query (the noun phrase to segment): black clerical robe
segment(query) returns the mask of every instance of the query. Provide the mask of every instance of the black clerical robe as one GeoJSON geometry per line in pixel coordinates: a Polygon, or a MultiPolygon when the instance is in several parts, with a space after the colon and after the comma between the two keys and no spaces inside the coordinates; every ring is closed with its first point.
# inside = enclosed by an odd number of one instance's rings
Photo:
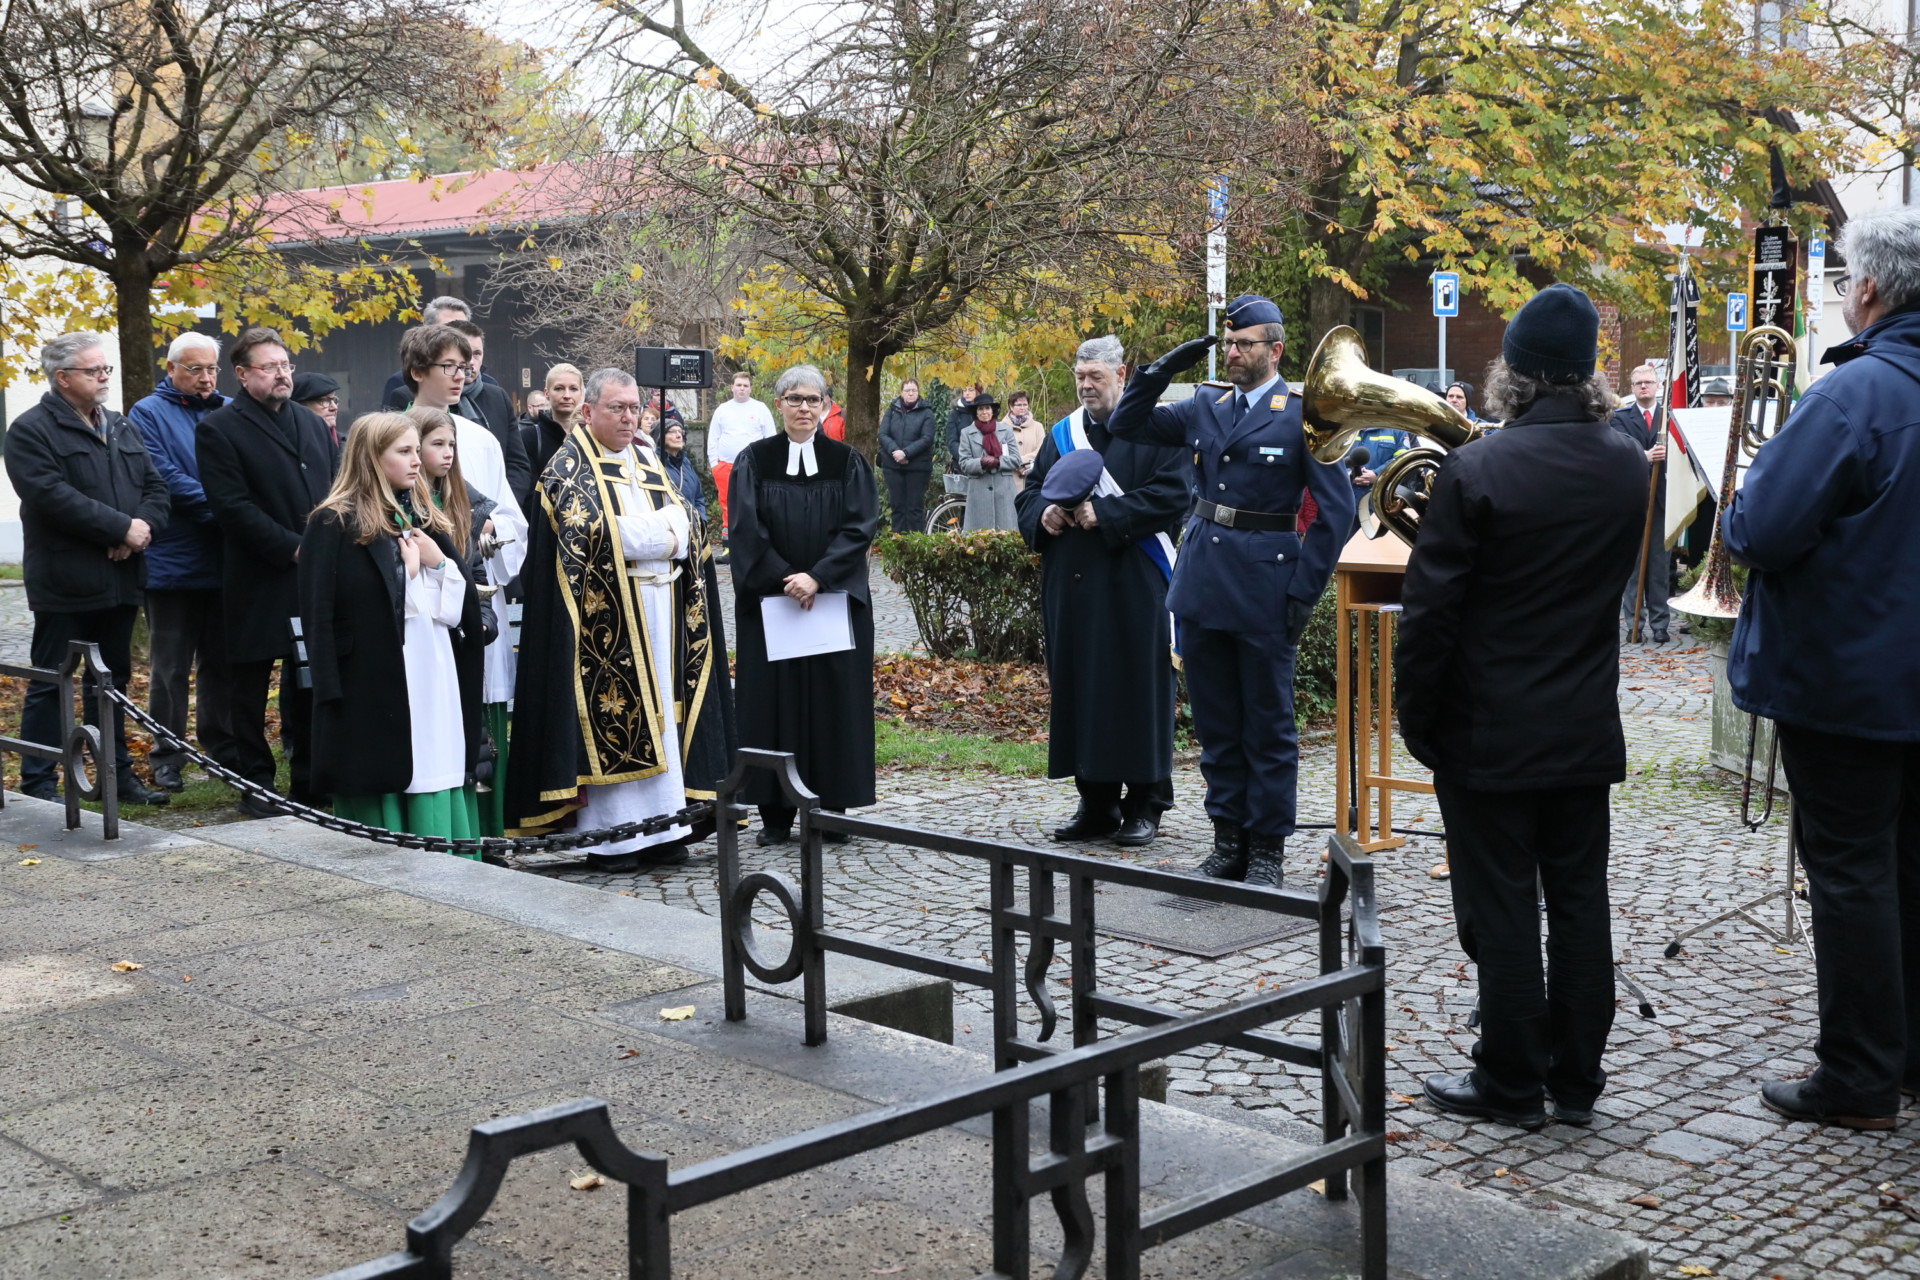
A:
{"type": "MultiPolygon", "coordinates": [[[[750,445],[737,455],[730,480],[728,541],[736,611],[736,694],[742,746],[794,753],[799,775],[827,808],[844,809],[874,804],[873,622],[868,584],[868,554],[879,523],[877,497],[869,463],[854,449],[817,431],[812,440],[817,473],[788,475],[789,439],[783,432],[750,445]],[[824,591],[847,592],[855,645],[850,651],[768,662],[760,608],[762,598],[782,594],[785,577],[798,571],[810,574],[824,591]]],[[[742,802],[757,805],[785,804],[770,774],[758,769],[749,775],[742,802]]]]}
{"type": "MultiPolygon", "coordinates": [[[[611,785],[657,775],[669,767],[660,752],[662,718],[676,720],[687,798],[709,797],[730,768],[735,741],[716,577],[698,521],[690,519],[691,549],[673,582],[673,636],[648,636],[614,517],[620,513],[619,459],[606,456],[585,426],[577,426],[553,454],[534,491],[540,510],[529,522],[529,551],[520,577],[525,590],[505,810],[508,834],[534,834],[550,828],[579,807],[581,787],[611,785]],[[660,705],[654,664],[664,658],[670,665],[671,706],[660,705]]],[[[634,451],[642,497],[656,508],[684,500],[656,463],[647,463],[634,451]]]]}
{"type": "Polygon", "coordinates": [[[1042,557],[1042,592],[1051,701],[1048,775],[1097,782],[1149,783],[1171,778],[1175,699],[1166,577],[1138,542],[1160,532],[1175,535],[1189,507],[1191,467],[1183,450],[1115,439],[1098,422],[1086,422],[1086,436],[1123,494],[1091,499],[1099,524],[1092,530],[1071,527],[1056,536],[1041,529],[1041,515],[1049,504],[1040,494],[1046,475],[1062,454],[1051,431],[1015,501],[1022,535],[1042,557]]]}

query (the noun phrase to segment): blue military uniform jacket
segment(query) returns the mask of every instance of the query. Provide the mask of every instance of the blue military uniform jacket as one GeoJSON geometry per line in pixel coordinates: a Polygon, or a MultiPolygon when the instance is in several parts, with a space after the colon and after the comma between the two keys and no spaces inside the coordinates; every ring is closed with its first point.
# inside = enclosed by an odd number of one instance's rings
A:
{"type": "Polygon", "coordinates": [[[1261,634],[1287,630],[1289,598],[1311,607],[1323,591],[1352,524],[1356,499],[1344,468],[1317,462],[1305,451],[1299,402],[1280,379],[1232,425],[1232,387],[1170,406],[1157,404],[1171,376],[1142,371],[1131,380],[1108,425],[1113,436],[1158,445],[1192,449],[1198,498],[1247,512],[1280,513],[1297,511],[1303,491],[1312,491],[1319,513],[1304,539],[1290,530],[1263,531],[1229,527],[1192,515],[1188,520],[1168,598],[1168,608],[1178,618],[1206,628],[1261,634]]]}

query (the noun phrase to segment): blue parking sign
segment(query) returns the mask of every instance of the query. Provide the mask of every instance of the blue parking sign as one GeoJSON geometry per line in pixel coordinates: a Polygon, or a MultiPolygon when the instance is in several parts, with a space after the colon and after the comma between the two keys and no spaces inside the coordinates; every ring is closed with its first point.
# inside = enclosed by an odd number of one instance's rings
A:
{"type": "Polygon", "coordinates": [[[1725,327],[1729,332],[1742,332],[1748,328],[1748,294],[1739,292],[1728,294],[1725,327]]]}
{"type": "Polygon", "coordinates": [[[1433,314],[1437,317],[1455,317],[1459,316],[1460,296],[1459,278],[1456,272],[1438,272],[1431,277],[1433,314]]]}

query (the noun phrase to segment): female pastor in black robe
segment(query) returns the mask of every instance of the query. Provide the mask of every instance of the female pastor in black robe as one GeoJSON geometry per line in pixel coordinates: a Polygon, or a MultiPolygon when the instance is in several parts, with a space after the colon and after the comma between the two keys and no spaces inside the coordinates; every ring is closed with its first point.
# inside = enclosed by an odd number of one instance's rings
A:
{"type": "MultiPolygon", "coordinates": [[[[827,809],[839,810],[875,804],[874,725],[872,682],[874,632],[868,584],[868,554],[879,523],[877,496],[869,464],[857,451],[816,429],[811,438],[817,472],[788,474],[790,438],[783,432],[754,443],[737,456],[730,480],[729,543],[736,612],[736,704],[741,746],[794,753],[799,775],[827,809]],[[783,594],[787,575],[809,573],[823,592],[847,592],[854,640],[852,650],[769,662],[761,613],[761,598],[783,594]]],[[[762,842],[772,843],[790,829],[793,816],[770,772],[753,770],[740,799],[762,808],[762,842]]]]}
{"type": "Polygon", "coordinates": [[[1093,530],[1070,526],[1056,536],[1040,525],[1047,503],[1040,491],[1061,453],[1050,431],[1016,500],[1020,532],[1042,558],[1042,596],[1050,693],[1049,778],[1074,777],[1081,796],[1081,810],[1057,839],[1100,838],[1126,828],[1126,844],[1147,843],[1173,799],[1171,782],[1175,692],[1166,578],[1138,542],[1161,532],[1175,537],[1190,505],[1191,469],[1182,450],[1119,440],[1089,418],[1084,433],[1122,494],[1090,499],[1099,522],[1093,530]]]}

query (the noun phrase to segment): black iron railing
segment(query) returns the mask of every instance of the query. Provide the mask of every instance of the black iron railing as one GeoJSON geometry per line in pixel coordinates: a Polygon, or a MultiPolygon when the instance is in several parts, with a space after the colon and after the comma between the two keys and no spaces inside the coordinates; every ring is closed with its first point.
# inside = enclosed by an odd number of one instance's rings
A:
{"type": "MultiPolygon", "coordinates": [[[[113,734],[115,698],[113,680],[94,642],[73,641],[63,667],[55,669],[0,662],[0,675],[38,683],[54,683],[61,716],[60,743],[36,743],[25,738],[0,735],[0,751],[62,762],[65,777],[63,792],[67,830],[80,828],[81,801],[96,801],[102,805],[103,839],[118,839],[117,735],[113,734]],[[76,677],[84,677],[84,686],[94,702],[92,723],[85,723],[73,714],[76,677]],[[91,778],[84,764],[91,760],[91,778]]],[[[4,790],[0,790],[0,807],[4,807],[4,790]]]]}
{"type": "Polygon", "coordinates": [[[992,1279],[1025,1280],[1031,1273],[1031,1204],[1044,1194],[1062,1223],[1064,1246],[1054,1277],[1078,1280],[1103,1236],[1105,1274],[1115,1280],[1137,1280],[1143,1251],[1317,1181],[1329,1200],[1346,1200],[1354,1176],[1363,1277],[1386,1277],[1384,1013],[1385,967],[1370,864],[1341,836],[1331,840],[1325,878],[1316,894],[1256,888],[1068,854],[958,837],[823,811],[800,783],[786,754],[745,750],[718,798],[726,1018],[744,1019],[746,974],[772,985],[801,981],[806,1044],[823,1044],[827,1036],[825,955],[838,952],[985,988],[994,995],[995,1075],[674,1171],[662,1154],[632,1151],[618,1140],[603,1103],[589,1098],[475,1127],[459,1178],[441,1199],[407,1226],[407,1250],[332,1274],[327,1280],[441,1280],[452,1275],[452,1248],[489,1208],[513,1159],[571,1143],[596,1171],[628,1188],[629,1274],[634,1280],[669,1280],[672,1214],[976,1117],[992,1116],[992,1279]],[[1147,1212],[1140,1205],[1140,1070],[1149,1062],[1208,1044],[1241,1047],[1320,1070],[1323,1089],[1322,1143],[1300,1154],[1147,1212]],[[1187,1014],[1099,992],[1095,959],[1095,885],[1105,881],[1266,910],[1318,922],[1319,975],[1203,1013],[1187,1014]],[[985,861],[990,869],[991,957],[987,966],[871,942],[827,927],[820,836],[829,830],[985,861]],[[735,796],[752,768],[774,770],[788,802],[801,810],[800,883],[777,871],[740,872],[735,796]],[[762,892],[779,901],[792,928],[789,954],[772,964],[755,947],[749,913],[762,892]],[[1058,1016],[1045,981],[1057,943],[1067,945],[1073,1047],[1050,1045],[1058,1016]],[[1283,1038],[1264,1028],[1318,1012],[1319,1043],[1283,1038]],[[1030,1145],[1030,1103],[1049,1100],[1047,1149],[1036,1157],[1030,1145]],[[1020,1035],[1019,1000],[1023,984],[1040,1018],[1036,1037],[1020,1035]],[[1086,1185],[1104,1179],[1105,1230],[1097,1229],[1086,1185]],[[1066,879],[1067,912],[1056,911],[1054,877],[1066,879]],[[1136,1025],[1102,1040],[1101,1019],[1136,1025]],[[1024,963],[1017,952],[1022,934],[1032,940],[1024,963]],[[1026,874],[1026,902],[1018,903],[1020,872],[1026,874]]]}

